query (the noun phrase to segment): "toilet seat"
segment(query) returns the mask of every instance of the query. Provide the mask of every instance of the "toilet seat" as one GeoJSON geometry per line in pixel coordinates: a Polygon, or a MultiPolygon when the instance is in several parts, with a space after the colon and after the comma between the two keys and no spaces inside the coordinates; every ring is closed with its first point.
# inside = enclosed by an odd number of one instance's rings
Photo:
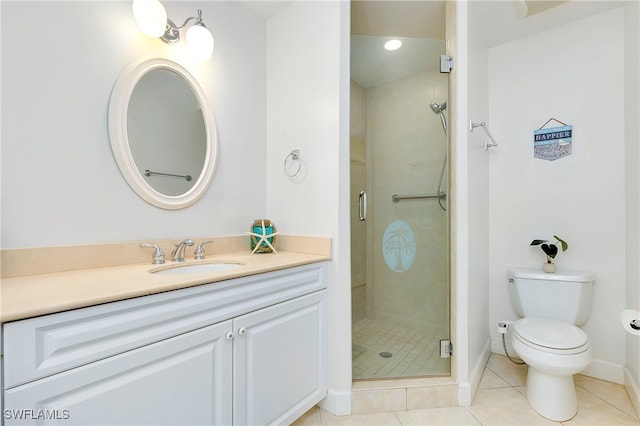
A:
{"type": "Polygon", "coordinates": [[[536,318],[522,318],[514,323],[513,331],[514,337],[526,345],[539,350],[543,352],[568,355],[584,352],[589,349],[589,342],[586,333],[578,327],[568,323],[552,320],[536,318]]]}

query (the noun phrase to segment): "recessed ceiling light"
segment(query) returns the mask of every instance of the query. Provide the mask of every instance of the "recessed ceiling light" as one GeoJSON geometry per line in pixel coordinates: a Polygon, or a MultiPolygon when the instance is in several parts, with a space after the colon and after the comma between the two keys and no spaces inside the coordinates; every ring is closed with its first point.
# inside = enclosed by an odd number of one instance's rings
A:
{"type": "Polygon", "coordinates": [[[391,51],[399,49],[402,45],[402,43],[400,40],[396,39],[393,39],[388,41],[384,44],[384,48],[387,50],[391,51]]]}

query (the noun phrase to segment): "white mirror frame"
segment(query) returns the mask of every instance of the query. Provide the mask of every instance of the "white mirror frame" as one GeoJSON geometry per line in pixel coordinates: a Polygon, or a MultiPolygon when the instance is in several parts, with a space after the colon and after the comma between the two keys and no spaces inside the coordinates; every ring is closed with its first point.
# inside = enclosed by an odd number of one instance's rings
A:
{"type": "Polygon", "coordinates": [[[155,206],[166,209],[180,209],[190,206],[202,197],[211,183],[215,169],[217,154],[217,133],[213,116],[204,91],[190,72],[180,65],[170,60],[162,58],[140,58],[126,67],[118,79],[113,89],[109,102],[108,123],[110,143],[115,159],[124,178],[131,188],[144,200],[155,206]],[[206,153],[203,168],[197,180],[190,190],[181,195],[175,196],[164,195],[149,185],[138,170],[129,145],[127,130],[128,105],[133,91],[141,78],[153,69],[166,69],[172,71],[181,76],[190,87],[201,108],[206,134],[206,153]]]}

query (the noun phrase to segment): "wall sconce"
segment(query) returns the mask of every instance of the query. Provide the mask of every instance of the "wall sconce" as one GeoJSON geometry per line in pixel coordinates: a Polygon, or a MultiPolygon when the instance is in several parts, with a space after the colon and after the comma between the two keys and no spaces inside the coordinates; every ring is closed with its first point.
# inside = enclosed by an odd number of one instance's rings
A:
{"type": "Polygon", "coordinates": [[[187,30],[185,36],[188,50],[193,58],[199,61],[204,61],[210,59],[212,55],[214,47],[214,39],[202,20],[202,12],[199,8],[197,11],[197,17],[188,17],[181,26],[177,26],[173,21],[168,18],[166,10],[159,0],[134,0],[132,8],[135,19],[141,31],[152,37],[158,37],[170,44],[177,43],[180,39],[180,30],[184,28],[190,21],[195,20],[187,30]]]}

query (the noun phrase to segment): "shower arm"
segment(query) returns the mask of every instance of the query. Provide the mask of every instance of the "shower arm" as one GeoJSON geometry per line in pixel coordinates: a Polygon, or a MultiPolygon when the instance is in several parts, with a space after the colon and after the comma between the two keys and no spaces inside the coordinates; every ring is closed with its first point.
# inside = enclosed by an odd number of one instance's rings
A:
{"type": "Polygon", "coordinates": [[[488,128],[485,122],[475,123],[471,121],[469,123],[469,131],[472,132],[474,128],[478,127],[482,127],[482,128],[488,137],[490,141],[491,142],[485,142],[484,146],[485,150],[485,151],[492,147],[496,147],[499,145],[498,144],[493,137],[488,128]]]}

